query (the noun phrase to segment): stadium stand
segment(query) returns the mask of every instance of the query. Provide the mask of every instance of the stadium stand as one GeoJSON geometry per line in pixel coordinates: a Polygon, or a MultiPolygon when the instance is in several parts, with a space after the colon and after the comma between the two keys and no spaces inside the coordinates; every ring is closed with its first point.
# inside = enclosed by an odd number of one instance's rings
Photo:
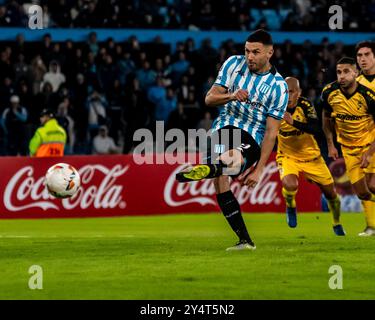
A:
{"type": "MultiPolygon", "coordinates": [[[[283,1],[264,0],[250,5],[249,1],[237,0],[213,1],[174,0],[144,1],[127,1],[111,0],[111,5],[101,0],[80,1],[62,0],[52,1],[37,1],[43,8],[45,26],[60,32],[64,28],[85,28],[86,40],[54,40],[54,32],[44,33],[41,41],[30,41],[22,34],[12,34],[14,29],[5,28],[0,43],[0,155],[15,154],[8,146],[12,138],[9,129],[9,112],[5,112],[11,105],[10,98],[16,94],[27,115],[26,123],[18,119],[25,126],[24,135],[26,140],[32,135],[39,123],[39,111],[48,107],[60,112],[60,121],[70,133],[66,153],[71,154],[92,154],[92,139],[97,135],[99,127],[104,125],[109,128],[109,135],[125,154],[133,149],[132,135],[140,127],[152,128],[156,120],[166,120],[168,127],[178,127],[185,130],[207,125],[220,110],[206,108],[202,99],[212,84],[220,66],[230,55],[243,53],[243,41],[224,40],[218,45],[213,44],[212,38],[207,38],[198,43],[194,37],[182,38],[172,44],[160,36],[151,41],[140,41],[138,36],[129,36],[123,42],[109,36],[103,39],[109,29],[100,28],[145,28],[162,33],[164,29],[207,30],[251,30],[258,27],[275,30],[315,30],[307,23],[314,16],[314,25],[318,31],[321,17],[327,23],[327,13],[323,18],[319,13],[327,9],[322,1],[311,2],[307,0],[283,1]]],[[[343,55],[352,55],[354,48],[341,42],[330,42],[327,38],[320,41],[296,41],[290,33],[290,39],[276,46],[273,62],[282,76],[295,76],[301,79],[304,95],[316,102],[323,85],[333,79],[335,61],[343,55]]],[[[1,0],[0,5],[0,26],[21,27],[26,24],[29,1],[13,1],[1,0]]],[[[358,24],[356,28],[348,26],[348,30],[363,30],[362,25],[367,22],[366,32],[372,30],[373,23],[360,18],[364,11],[375,12],[374,0],[364,4],[355,5],[353,22],[358,15],[358,24]]],[[[218,34],[213,33],[213,38],[218,39],[218,34]]]]}

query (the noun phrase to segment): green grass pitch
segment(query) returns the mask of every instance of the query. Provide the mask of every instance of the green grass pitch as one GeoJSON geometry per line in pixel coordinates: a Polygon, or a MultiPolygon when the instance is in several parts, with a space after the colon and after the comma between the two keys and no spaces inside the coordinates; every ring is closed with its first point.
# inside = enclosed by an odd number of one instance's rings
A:
{"type": "Polygon", "coordinates": [[[257,251],[235,252],[226,252],[225,248],[235,243],[236,239],[221,214],[85,219],[18,220],[0,220],[0,299],[375,299],[375,277],[374,258],[375,238],[361,238],[356,235],[365,228],[363,214],[343,214],[342,220],[347,233],[347,237],[338,237],[333,234],[329,213],[299,214],[297,229],[291,229],[286,225],[285,216],[280,214],[250,214],[244,215],[249,230],[257,246],[257,251]],[[343,290],[331,290],[327,284],[330,277],[328,270],[331,265],[340,265],[343,270],[343,290]],[[43,269],[43,290],[32,290],[27,286],[31,275],[27,272],[31,265],[40,265],[43,269]]]}

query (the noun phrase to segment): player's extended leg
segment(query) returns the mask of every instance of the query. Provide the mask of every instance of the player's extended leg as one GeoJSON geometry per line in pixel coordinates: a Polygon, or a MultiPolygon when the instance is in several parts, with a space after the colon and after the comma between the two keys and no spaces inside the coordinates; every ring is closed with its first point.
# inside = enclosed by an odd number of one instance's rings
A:
{"type": "Polygon", "coordinates": [[[352,185],[355,192],[358,198],[362,200],[366,222],[366,227],[364,231],[358,234],[361,236],[375,236],[375,211],[374,213],[375,207],[374,205],[375,201],[375,194],[369,189],[370,183],[373,188],[372,181],[373,177],[370,175],[367,179],[367,174],[366,177],[361,179],[352,185]],[[369,185],[367,181],[369,181],[369,185]]]}
{"type": "Polygon", "coordinates": [[[242,155],[240,151],[236,149],[232,149],[223,153],[218,159],[217,163],[200,164],[190,167],[183,171],[176,174],[176,180],[180,182],[199,181],[199,180],[213,178],[218,177],[224,174],[227,175],[235,175],[240,173],[241,167],[244,162],[242,155]]]}
{"type": "Polygon", "coordinates": [[[328,185],[324,185],[318,184],[319,187],[327,200],[328,204],[328,206],[332,215],[333,223],[333,229],[335,234],[339,236],[345,236],[345,232],[341,223],[340,224],[341,203],[340,198],[337,193],[334,187],[334,183],[328,185]]]}
{"type": "Polygon", "coordinates": [[[289,227],[294,228],[297,226],[297,217],[296,202],[295,198],[298,190],[298,176],[294,174],[288,174],[282,178],[282,186],[283,184],[282,193],[285,200],[286,204],[287,224],[288,222],[289,227]]]}
{"type": "Polygon", "coordinates": [[[217,201],[224,215],[232,229],[235,232],[239,239],[239,242],[234,246],[227,249],[227,251],[244,250],[255,250],[256,247],[249,235],[241,213],[241,209],[239,203],[230,189],[229,176],[221,176],[214,179],[214,183],[216,192],[217,201]]]}

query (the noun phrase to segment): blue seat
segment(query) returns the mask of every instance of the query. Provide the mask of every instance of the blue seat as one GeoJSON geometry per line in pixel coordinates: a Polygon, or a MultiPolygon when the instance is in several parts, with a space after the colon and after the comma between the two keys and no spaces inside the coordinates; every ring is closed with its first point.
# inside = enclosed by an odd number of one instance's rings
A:
{"type": "Polygon", "coordinates": [[[261,19],[265,17],[263,16],[262,12],[258,9],[253,8],[251,9],[250,10],[250,16],[252,19],[252,21],[250,25],[250,28],[253,29],[257,26],[261,19]]]}
{"type": "Polygon", "coordinates": [[[266,19],[268,26],[270,30],[279,30],[281,26],[281,21],[280,17],[274,9],[265,9],[263,10],[262,11],[263,15],[266,19]]]}

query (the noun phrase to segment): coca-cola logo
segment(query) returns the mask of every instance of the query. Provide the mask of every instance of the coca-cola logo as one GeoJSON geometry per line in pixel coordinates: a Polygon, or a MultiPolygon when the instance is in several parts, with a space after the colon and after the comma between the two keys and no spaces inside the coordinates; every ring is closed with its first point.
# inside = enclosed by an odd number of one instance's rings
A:
{"type": "MultiPolygon", "coordinates": [[[[175,207],[195,203],[197,203],[203,206],[208,205],[215,205],[216,201],[214,200],[215,190],[213,179],[209,179],[205,180],[186,183],[178,183],[175,179],[175,175],[186,167],[186,165],[180,165],[173,171],[167,180],[164,190],[164,198],[166,203],[170,206],[175,207]]],[[[239,181],[233,180],[231,184],[231,189],[241,205],[247,203],[254,205],[268,205],[272,204],[276,205],[280,205],[281,201],[277,191],[278,187],[278,181],[272,181],[271,178],[278,170],[276,162],[272,161],[267,164],[264,170],[260,180],[256,187],[252,189],[241,186],[239,181]]]]}
{"type": "MultiPolygon", "coordinates": [[[[122,198],[123,185],[116,184],[116,180],[129,170],[129,165],[125,166],[118,164],[110,168],[99,164],[91,165],[80,167],[79,171],[81,178],[81,185],[77,192],[73,197],[61,200],[61,205],[65,210],[80,209],[86,209],[91,206],[97,209],[102,208],[126,208],[126,203],[122,198]],[[100,182],[92,183],[95,175],[97,180],[101,177],[100,182]]],[[[54,198],[49,194],[44,182],[44,176],[34,177],[34,170],[33,166],[27,166],[20,169],[11,177],[6,186],[4,192],[3,201],[5,208],[11,211],[20,211],[33,208],[39,208],[45,210],[51,209],[58,210],[61,208],[53,201],[54,198]]]]}

